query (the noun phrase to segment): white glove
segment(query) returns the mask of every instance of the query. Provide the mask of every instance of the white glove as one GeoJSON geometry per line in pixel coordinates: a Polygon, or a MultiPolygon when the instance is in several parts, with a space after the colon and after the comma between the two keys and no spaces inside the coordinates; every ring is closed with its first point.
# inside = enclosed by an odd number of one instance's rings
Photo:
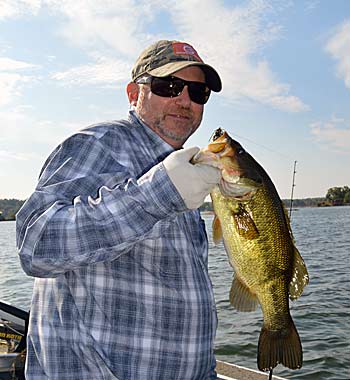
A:
{"type": "Polygon", "coordinates": [[[203,164],[196,164],[194,165],[189,162],[194,155],[199,151],[199,147],[192,147],[172,152],[163,162],[163,163],[168,175],[183,199],[188,209],[195,209],[199,207],[204,203],[205,197],[209,194],[216,184],[218,184],[221,178],[220,170],[211,166],[203,164]]]}

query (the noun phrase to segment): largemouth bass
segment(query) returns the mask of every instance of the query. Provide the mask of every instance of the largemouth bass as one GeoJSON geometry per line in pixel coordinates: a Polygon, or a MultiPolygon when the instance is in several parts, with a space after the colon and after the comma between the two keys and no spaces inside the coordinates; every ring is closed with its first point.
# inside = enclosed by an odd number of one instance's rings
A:
{"type": "Polygon", "coordinates": [[[219,128],[214,133],[208,146],[200,151],[193,159],[194,163],[203,163],[218,167],[222,174],[221,184],[212,191],[211,195],[215,216],[213,224],[213,237],[216,244],[222,237],[229,261],[234,270],[234,277],[229,296],[231,304],[239,311],[253,311],[260,303],[264,319],[258,343],[257,365],[260,370],[265,371],[272,369],[279,363],[292,369],[296,369],[302,367],[302,349],[300,339],[289,310],[289,298],[294,300],[300,296],[309,279],[306,267],[300,254],[295,246],[287,213],[269,176],[250,154],[245,151],[240,144],[219,128]]]}

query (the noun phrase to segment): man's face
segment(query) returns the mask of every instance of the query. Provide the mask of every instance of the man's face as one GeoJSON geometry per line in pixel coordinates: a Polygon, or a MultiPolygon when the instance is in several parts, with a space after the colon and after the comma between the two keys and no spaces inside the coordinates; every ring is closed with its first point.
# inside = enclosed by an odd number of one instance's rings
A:
{"type": "MultiPolygon", "coordinates": [[[[136,110],[141,119],[155,132],[164,140],[169,144],[176,149],[181,148],[185,142],[195,131],[199,126],[201,122],[203,113],[203,106],[192,101],[189,96],[187,86],[185,86],[182,92],[179,96],[173,98],[161,97],[152,93],[149,85],[144,85],[139,85],[138,96],[136,106],[136,110]]],[[[191,66],[178,71],[173,76],[190,81],[205,82],[205,76],[203,72],[199,67],[191,66]]]]}

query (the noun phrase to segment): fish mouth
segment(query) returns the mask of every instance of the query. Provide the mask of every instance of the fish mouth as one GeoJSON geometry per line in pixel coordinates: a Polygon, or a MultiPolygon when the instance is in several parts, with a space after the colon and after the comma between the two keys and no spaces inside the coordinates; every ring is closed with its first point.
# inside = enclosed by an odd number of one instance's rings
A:
{"type": "Polygon", "coordinates": [[[261,184],[260,182],[248,177],[245,169],[240,166],[237,156],[238,156],[245,150],[238,144],[234,145],[234,141],[229,136],[226,131],[218,128],[211,137],[209,145],[198,152],[192,159],[192,163],[201,163],[215,167],[221,170],[222,177],[219,186],[220,191],[224,196],[240,200],[249,200],[254,196],[261,184]]]}
{"type": "Polygon", "coordinates": [[[219,154],[204,148],[195,155],[191,161],[193,164],[199,163],[209,165],[220,169],[222,177],[219,184],[219,188],[222,195],[239,200],[249,200],[254,196],[259,186],[254,180],[244,177],[244,172],[240,168],[231,161],[229,161],[229,156],[219,154]]]}
{"type": "Polygon", "coordinates": [[[235,159],[236,152],[234,148],[231,143],[231,140],[227,133],[220,128],[218,128],[214,133],[210,140],[208,146],[200,150],[193,158],[193,162],[199,162],[213,166],[223,169],[223,168],[230,169],[230,174],[234,174],[241,175],[241,171],[235,159]]]}

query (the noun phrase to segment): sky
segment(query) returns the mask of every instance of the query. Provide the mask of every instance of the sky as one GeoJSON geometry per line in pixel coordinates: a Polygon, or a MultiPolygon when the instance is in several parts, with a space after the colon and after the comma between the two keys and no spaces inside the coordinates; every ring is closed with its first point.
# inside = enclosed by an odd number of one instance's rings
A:
{"type": "Polygon", "coordinates": [[[350,186],[350,0],[262,0],[240,1],[198,0],[161,1],[157,0],[0,0],[0,198],[26,199],[34,191],[40,170],[46,158],[54,148],[73,133],[94,123],[125,118],[129,108],[125,88],[130,79],[131,68],[140,52],[148,45],[160,39],[174,39],[191,43],[205,62],[216,68],[222,78],[223,90],[219,93],[213,93],[205,108],[202,125],[188,141],[185,146],[206,146],[213,131],[220,126],[243,145],[248,152],[266,169],[282,198],[290,198],[294,161],[297,161],[295,179],[294,198],[323,197],[331,187],[350,186]]]}

